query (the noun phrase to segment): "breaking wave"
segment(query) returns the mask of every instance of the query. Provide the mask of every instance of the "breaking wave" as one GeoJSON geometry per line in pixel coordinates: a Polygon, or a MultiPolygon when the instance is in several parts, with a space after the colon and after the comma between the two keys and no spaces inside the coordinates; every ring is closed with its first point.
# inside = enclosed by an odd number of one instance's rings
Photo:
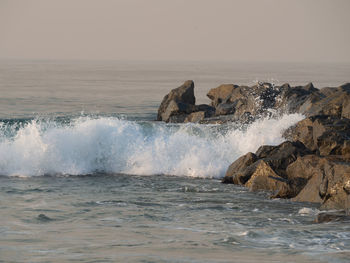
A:
{"type": "Polygon", "coordinates": [[[283,139],[281,135],[284,130],[304,117],[299,114],[292,114],[274,118],[258,120],[246,127],[239,127],[232,125],[167,124],[155,122],[141,122],[109,117],[94,118],[90,117],[82,117],[73,119],[67,122],[51,120],[34,120],[24,123],[11,122],[11,123],[2,122],[0,126],[0,175],[34,176],[41,175],[81,175],[99,172],[106,173],[119,173],[139,175],[166,174],[171,175],[219,178],[223,176],[229,164],[242,155],[250,151],[256,151],[258,147],[265,144],[274,145],[281,143],[283,139]]]}

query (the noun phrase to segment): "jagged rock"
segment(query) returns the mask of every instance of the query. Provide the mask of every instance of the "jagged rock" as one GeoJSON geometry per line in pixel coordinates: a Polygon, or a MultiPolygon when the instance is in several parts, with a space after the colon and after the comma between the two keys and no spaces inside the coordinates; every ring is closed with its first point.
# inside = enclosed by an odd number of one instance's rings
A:
{"type": "MultiPolygon", "coordinates": [[[[324,197],[326,191],[320,187],[325,176],[324,173],[324,167],[326,160],[319,157],[315,155],[305,155],[307,156],[300,157],[293,163],[286,168],[287,176],[290,182],[300,182],[300,186],[292,197],[294,201],[307,202],[322,203],[322,198],[320,194],[321,191],[324,197]]],[[[281,196],[283,198],[287,197],[281,196]]]]}
{"type": "Polygon", "coordinates": [[[157,119],[158,120],[169,122],[171,117],[177,115],[181,115],[188,114],[194,111],[195,100],[194,91],[194,83],[192,80],[188,80],[182,85],[178,88],[174,89],[164,97],[162,102],[158,110],[158,114],[157,119]]]}
{"type": "Polygon", "coordinates": [[[304,145],[304,144],[298,141],[294,142],[286,141],[277,146],[261,146],[258,150],[256,154],[258,156],[268,163],[274,170],[278,174],[283,177],[286,177],[285,171],[288,165],[295,161],[298,156],[302,156],[311,153],[304,145]]]}
{"type": "Polygon", "coordinates": [[[223,180],[224,183],[231,183],[245,185],[249,187],[253,190],[261,189],[262,190],[278,190],[273,187],[284,187],[281,189],[280,195],[291,195],[295,192],[293,183],[289,188],[286,172],[286,168],[297,159],[298,156],[303,156],[311,152],[300,142],[291,142],[287,141],[277,146],[263,146],[259,148],[255,154],[249,153],[241,157],[230,165],[223,180]],[[263,186],[257,186],[259,181],[263,186]],[[255,179],[251,181],[253,174],[255,179]]]}
{"type": "Polygon", "coordinates": [[[307,116],[320,115],[328,115],[335,116],[339,118],[343,117],[344,118],[350,118],[350,83],[347,83],[337,88],[324,88],[319,91],[322,93],[322,98],[318,100],[313,102],[308,109],[304,112],[307,116]]]}
{"type": "Polygon", "coordinates": [[[157,120],[161,121],[177,123],[188,122],[199,122],[206,118],[212,117],[215,112],[215,108],[211,106],[204,104],[199,105],[195,105],[194,87],[194,83],[192,80],[188,80],[181,86],[173,90],[168,94],[164,98],[158,110],[157,120]]]}
{"type": "Polygon", "coordinates": [[[285,180],[275,173],[271,166],[266,162],[263,160],[259,160],[254,172],[246,183],[245,186],[249,188],[251,191],[264,190],[273,191],[277,191],[281,189],[286,187],[286,183],[285,180]]]}
{"type": "Polygon", "coordinates": [[[230,165],[223,180],[223,184],[224,183],[245,184],[249,179],[253,173],[255,169],[246,169],[249,167],[258,160],[257,156],[253,153],[250,152],[243,156],[242,156],[230,165]]]}
{"type": "Polygon", "coordinates": [[[345,155],[350,153],[350,120],[345,118],[341,119],[333,116],[318,115],[307,118],[299,122],[294,126],[290,128],[284,133],[284,137],[289,140],[298,140],[305,144],[312,151],[318,150],[320,154],[324,156],[329,155],[345,155]]]}
{"type": "Polygon", "coordinates": [[[240,86],[232,84],[226,84],[210,90],[207,96],[212,100],[211,105],[216,108],[215,115],[225,115],[229,114],[233,115],[236,121],[247,120],[247,114],[250,121],[258,117],[262,117],[271,114],[271,110],[290,113],[300,112],[301,109],[308,110],[314,102],[321,100],[325,95],[323,94],[310,83],[305,86],[292,87],[288,84],[278,86],[268,83],[258,83],[258,84],[250,87],[246,86],[240,86]]]}
{"type": "Polygon", "coordinates": [[[290,181],[294,181],[299,178],[300,179],[306,180],[305,185],[295,198],[292,199],[295,201],[321,203],[323,208],[344,209],[347,207],[348,194],[346,190],[349,183],[350,185],[350,163],[335,160],[331,158],[314,155],[306,155],[297,159],[297,161],[288,166],[287,170],[288,180],[290,181]]]}

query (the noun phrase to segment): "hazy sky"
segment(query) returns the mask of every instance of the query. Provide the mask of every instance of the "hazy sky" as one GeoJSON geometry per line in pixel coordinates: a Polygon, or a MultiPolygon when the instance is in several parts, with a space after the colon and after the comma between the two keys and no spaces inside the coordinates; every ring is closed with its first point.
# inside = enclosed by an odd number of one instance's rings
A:
{"type": "Polygon", "coordinates": [[[138,60],[221,60],[244,61],[269,61],[350,62],[350,0],[185,0],[34,0],[0,0],[0,58],[61,59],[95,59],[138,60]]]}

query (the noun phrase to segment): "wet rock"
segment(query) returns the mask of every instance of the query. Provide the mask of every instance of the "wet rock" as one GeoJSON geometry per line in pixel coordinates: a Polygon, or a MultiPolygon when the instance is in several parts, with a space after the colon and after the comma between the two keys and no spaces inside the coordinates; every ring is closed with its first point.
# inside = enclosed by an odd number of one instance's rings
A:
{"type": "Polygon", "coordinates": [[[326,223],[331,222],[346,221],[350,221],[350,216],[346,215],[343,211],[337,211],[333,212],[322,212],[317,215],[315,221],[315,223],[326,223]]]}
{"type": "Polygon", "coordinates": [[[206,112],[204,111],[197,111],[199,112],[194,112],[186,116],[184,120],[185,123],[189,122],[198,123],[203,120],[206,116],[206,112]]]}
{"type": "Polygon", "coordinates": [[[269,164],[280,176],[285,177],[285,171],[288,165],[295,161],[298,156],[302,156],[311,153],[302,143],[298,141],[294,142],[286,141],[277,146],[262,146],[258,149],[257,154],[261,158],[269,164]]]}
{"type": "Polygon", "coordinates": [[[257,156],[253,153],[250,152],[243,156],[242,156],[230,165],[227,171],[223,180],[223,183],[229,183],[240,184],[242,185],[246,183],[254,172],[254,169],[246,169],[249,167],[258,160],[257,156]]]}
{"type": "Polygon", "coordinates": [[[41,222],[49,222],[53,220],[54,219],[52,219],[44,214],[40,214],[37,216],[37,220],[41,222]]]}
{"type": "Polygon", "coordinates": [[[323,94],[310,83],[304,86],[291,87],[288,83],[281,86],[276,86],[270,83],[258,83],[258,84],[250,87],[246,86],[240,86],[232,84],[226,84],[210,90],[207,96],[212,100],[211,105],[216,108],[215,115],[225,115],[229,114],[233,115],[236,121],[247,120],[246,116],[249,115],[251,121],[257,118],[268,116],[272,114],[271,110],[283,113],[284,112],[291,113],[305,111],[309,109],[313,103],[321,100],[325,95],[323,94]],[[310,105],[306,105],[308,101],[310,105]]]}
{"type": "Polygon", "coordinates": [[[300,142],[291,142],[287,141],[277,146],[263,146],[259,148],[255,154],[249,153],[241,157],[231,164],[223,180],[224,183],[231,183],[245,185],[253,190],[275,190],[279,189],[281,194],[290,196],[295,192],[293,184],[289,185],[288,178],[286,174],[286,169],[288,165],[294,162],[299,156],[303,156],[311,152],[300,142]],[[262,186],[258,186],[259,182],[262,186]],[[281,188],[283,184],[283,189],[281,188]]]}

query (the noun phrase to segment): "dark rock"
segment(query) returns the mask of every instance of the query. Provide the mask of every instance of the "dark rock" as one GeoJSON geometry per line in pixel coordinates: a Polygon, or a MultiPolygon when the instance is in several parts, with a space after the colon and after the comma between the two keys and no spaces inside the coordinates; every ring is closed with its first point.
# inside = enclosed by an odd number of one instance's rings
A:
{"type": "Polygon", "coordinates": [[[307,155],[296,159],[298,160],[287,167],[287,176],[289,181],[294,181],[297,179],[302,179],[306,182],[304,187],[300,191],[293,199],[295,201],[321,203],[323,208],[347,209],[348,195],[346,191],[348,183],[350,186],[350,163],[341,161],[336,161],[331,158],[314,155],[307,155]]]}
{"type": "MultiPolygon", "coordinates": [[[[294,196],[280,196],[287,199],[292,197],[294,201],[307,202],[321,203],[322,199],[320,195],[320,186],[324,177],[324,162],[326,161],[315,155],[305,155],[307,156],[300,157],[293,163],[287,167],[286,172],[287,172],[287,176],[290,182],[294,182],[295,185],[297,181],[300,182],[299,187],[295,188],[294,196]]],[[[325,190],[321,188],[323,196],[325,195],[325,190]]]]}
{"type": "Polygon", "coordinates": [[[302,156],[311,153],[302,143],[298,141],[294,142],[286,141],[277,146],[271,148],[268,146],[263,146],[258,149],[257,154],[261,158],[265,161],[273,168],[276,173],[285,178],[285,171],[288,165],[292,163],[296,160],[298,156],[302,156]]]}
{"type": "Polygon", "coordinates": [[[250,152],[245,155],[242,156],[230,165],[223,180],[223,184],[224,183],[245,184],[253,173],[255,169],[246,169],[249,167],[258,160],[256,155],[250,152]]]}
{"type": "Polygon", "coordinates": [[[350,153],[350,119],[345,119],[347,118],[340,119],[334,116],[317,115],[305,119],[299,122],[294,126],[290,128],[284,133],[284,137],[289,140],[298,140],[305,144],[310,150],[315,151],[317,150],[322,156],[331,155],[345,155],[350,153]]]}
{"type": "Polygon", "coordinates": [[[249,115],[249,120],[251,121],[257,118],[271,115],[271,110],[279,112],[295,113],[308,110],[314,103],[326,96],[317,89],[310,83],[305,86],[292,87],[288,84],[278,86],[268,83],[258,83],[258,84],[250,87],[246,86],[241,86],[230,84],[222,85],[209,91],[207,95],[212,101],[212,104],[216,109],[215,115],[225,115],[230,114],[234,115],[236,121],[248,120],[245,116],[249,115]]]}
{"type": "Polygon", "coordinates": [[[318,100],[313,102],[308,109],[304,112],[307,116],[320,115],[328,115],[335,116],[339,118],[343,117],[344,118],[350,118],[350,82],[337,88],[324,88],[320,90],[322,97],[318,100]]]}
{"type": "Polygon", "coordinates": [[[301,184],[299,180],[297,185],[291,184],[289,187],[289,182],[285,171],[289,164],[293,163],[299,156],[303,156],[311,152],[300,142],[291,142],[287,141],[277,146],[261,146],[256,153],[257,154],[249,153],[241,157],[231,164],[222,182],[245,185],[252,190],[281,190],[279,195],[285,195],[292,196],[296,190],[293,189],[301,184]],[[262,186],[258,186],[259,182],[262,186]]]}
{"type": "Polygon", "coordinates": [[[322,212],[317,215],[315,221],[315,223],[326,223],[331,222],[346,221],[350,221],[350,216],[346,215],[344,212],[340,211],[335,211],[337,212],[322,212]]]}
{"type": "MultiPolygon", "coordinates": [[[[163,100],[158,110],[157,120],[166,121],[166,122],[173,121],[171,118],[172,116],[188,114],[194,111],[195,109],[194,83],[192,80],[188,80],[181,86],[173,90],[163,98],[163,100]]],[[[185,118],[180,118],[183,122],[185,118]]],[[[180,121],[175,121],[178,122],[180,121]]]]}

